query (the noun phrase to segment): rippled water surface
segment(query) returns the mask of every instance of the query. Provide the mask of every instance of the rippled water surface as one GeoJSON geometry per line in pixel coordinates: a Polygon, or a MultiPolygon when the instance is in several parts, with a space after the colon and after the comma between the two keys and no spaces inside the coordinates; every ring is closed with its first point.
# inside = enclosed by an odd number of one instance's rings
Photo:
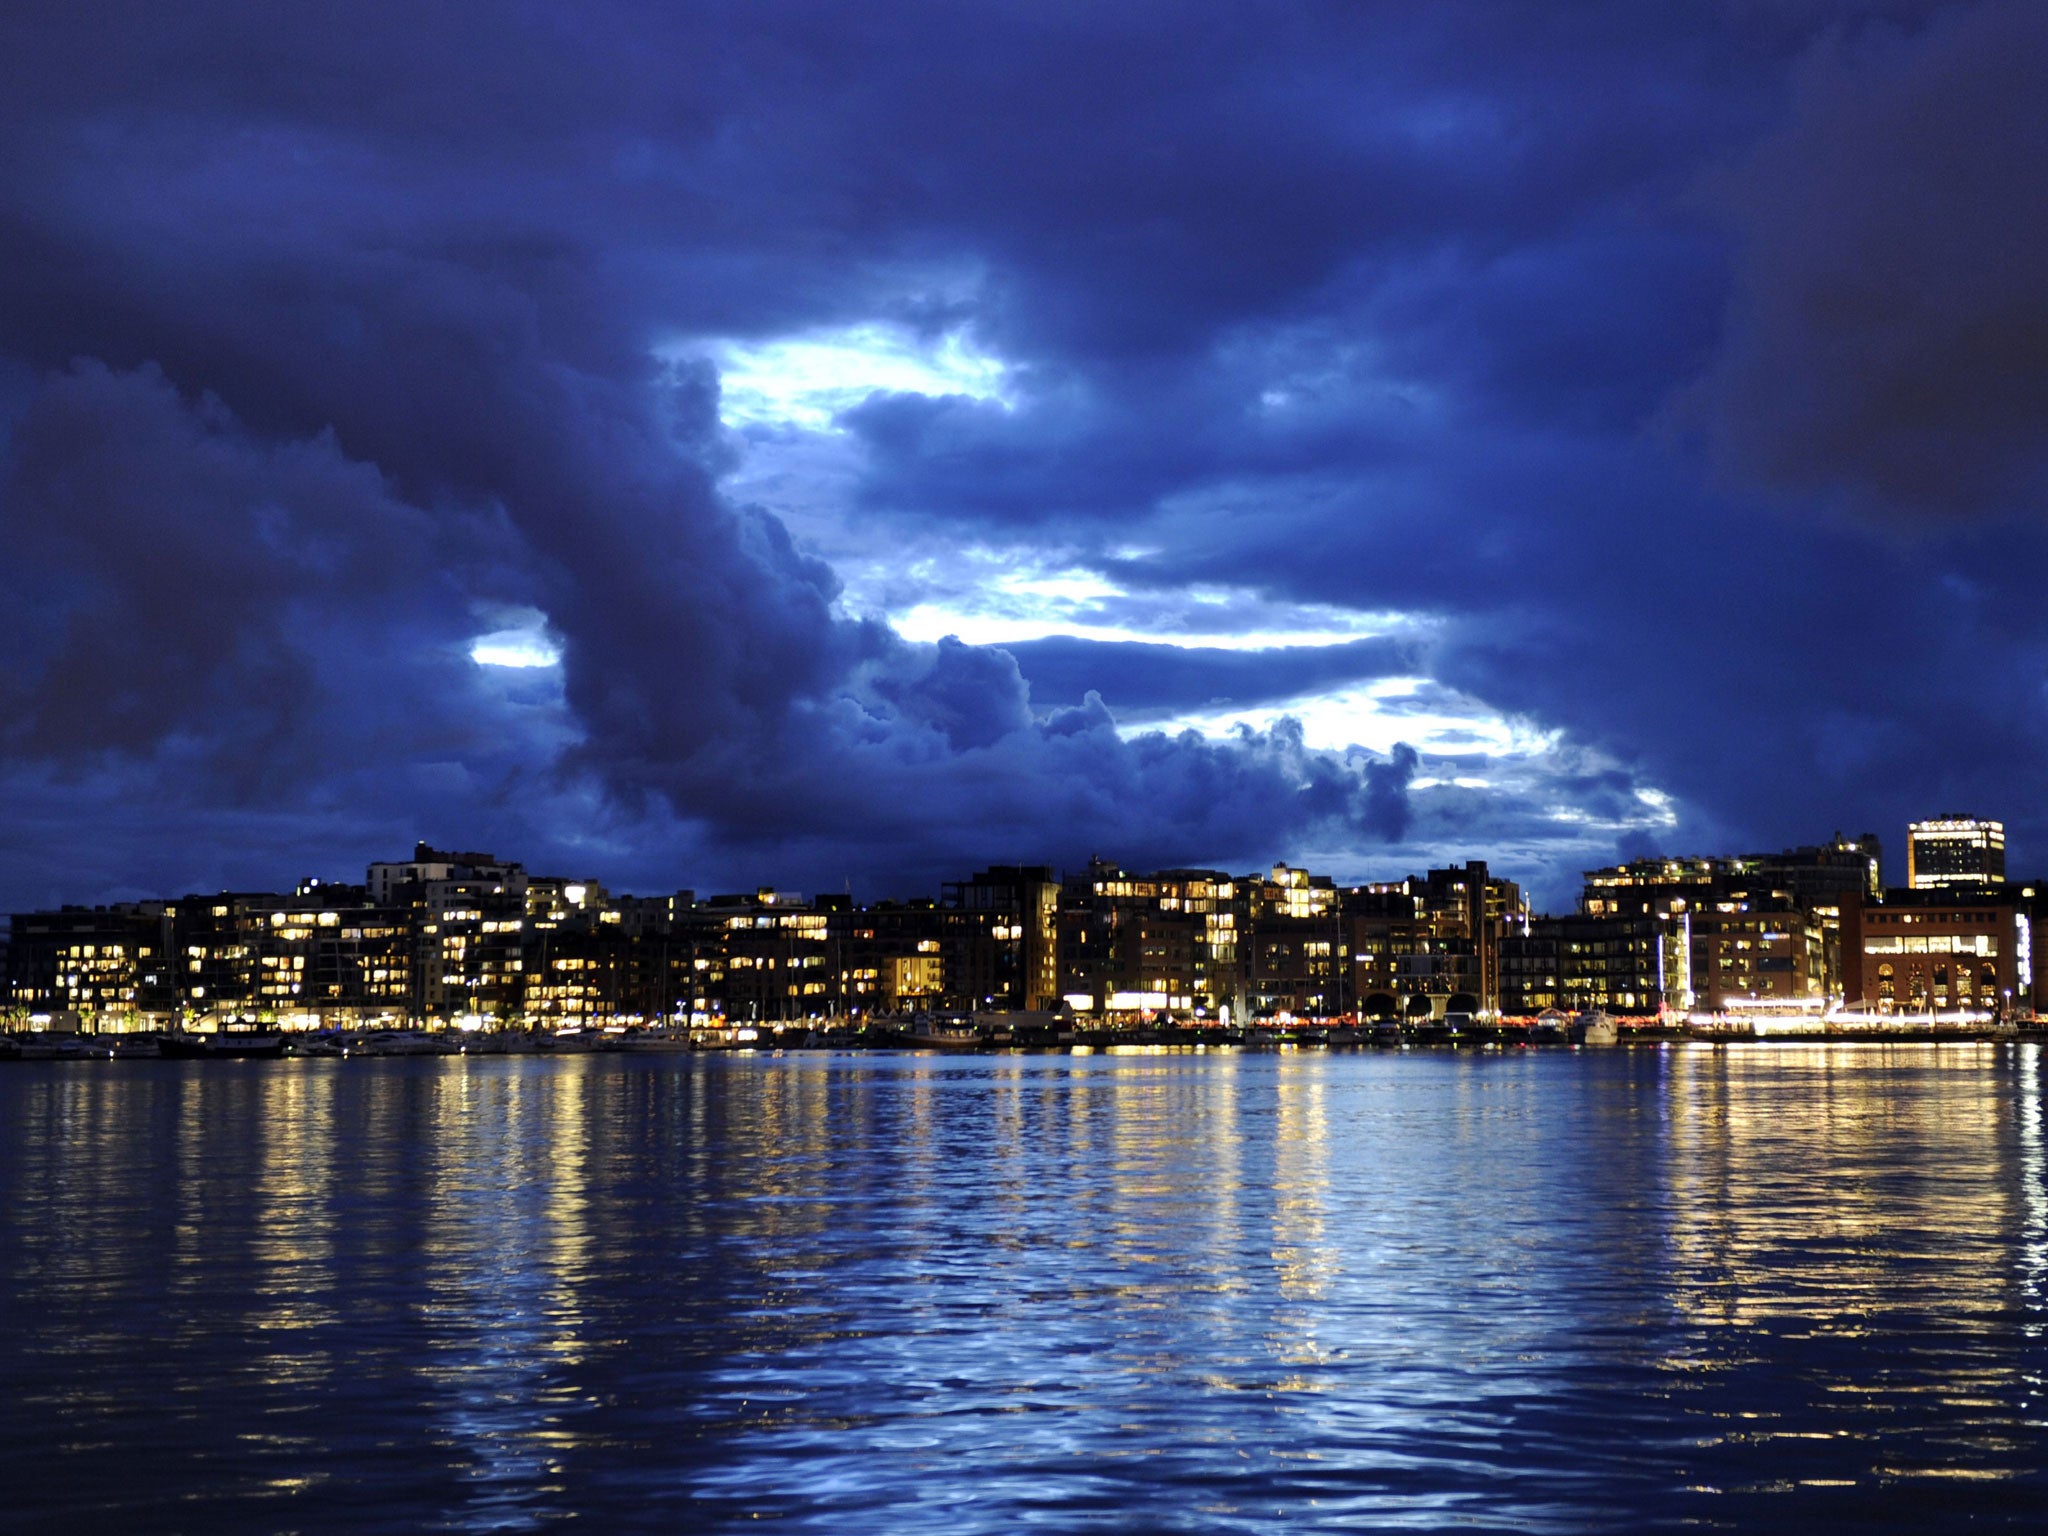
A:
{"type": "Polygon", "coordinates": [[[9,1065],[0,1086],[0,1527],[34,1530],[525,1530],[576,1517],[597,1530],[1050,1531],[2035,1529],[2048,1520],[2043,1059],[2034,1047],[1767,1047],[1499,1054],[848,1055],[9,1065]]]}

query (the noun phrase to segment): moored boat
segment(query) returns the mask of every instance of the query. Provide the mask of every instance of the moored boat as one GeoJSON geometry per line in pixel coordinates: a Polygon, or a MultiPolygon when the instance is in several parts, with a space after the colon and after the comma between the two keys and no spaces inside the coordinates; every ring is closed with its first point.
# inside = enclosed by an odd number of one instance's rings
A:
{"type": "Polygon", "coordinates": [[[596,1038],[595,1047],[598,1051],[629,1053],[653,1053],[687,1051],[696,1049],[688,1035],[663,1031],[634,1029],[615,1034],[603,1033],[596,1038]]]}
{"type": "Polygon", "coordinates": [[[1619,1028],[1617,1020],[1603,1009],[1596,1008],[1579,1012],[1570,1028],[1574,1042],[1588,1046],[1614,1046],[1619,1042],[1619,1028]]]}
{"type": "Polygon", "coordinates": [[[101,1039],[70,1034],[26,1034],[20,1035],[0,1036],[0,1058],[24,1060],[62,1060],[111,1059],[115,1053],[111,1044],[101,1039]]]}
{"type": "Polygon", "coordinates": [[[982,1032],[971,1019],[939,1016],[919,1016],[882,1031],[888,1044],[908,1049],[955,1050],[973,1050],[985,1044],[982,1032]]]}
{"type": "Polygon", "coordinates": [[[1410,1037],[1417,1045],[1458,1045],[1465,1041],[1465,1032],[1462,1021],[1456,1016],[1447,1015],[1440,1018],[1418,1016],[1410,1021],[1410,1037]]]}
{"type": "Polygon", "coordinates": [[[287,1042],[283,1035],[246,1032],[199,1033],[180,1031],[161,1034],[158,1042],[160,1054],[169,1059],[273,1059],[284,1057],[287,1042]]]}
{"type": "Polygon", "coordinates": [[[463,1049],[462,1041],[451,1036],[416,1030],[370,1030],[357,1035],[347,1043],[346,1054],[353,1056],[410,1056],[459,1054],[463,1049]]]}

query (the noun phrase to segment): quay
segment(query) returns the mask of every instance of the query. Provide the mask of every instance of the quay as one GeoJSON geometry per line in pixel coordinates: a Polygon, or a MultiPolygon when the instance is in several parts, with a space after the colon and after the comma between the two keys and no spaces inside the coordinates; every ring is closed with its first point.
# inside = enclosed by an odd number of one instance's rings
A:
{"type": "Polygon", "coordinates": [[[578,1029],[135,1032],[110,1033],[27,1031],[0,1033],[0,1061],[374,1059],[396,1057],[822,1051],[969,1053],[1035,1052],[1357,1050],[1546,1050],[1682,1044],[1817,1043],[2008,1043],[2048,1041],[2048,1020],[1995,1021],[1898,1018],[1578,1019],[1559,1026],[1532,1019],[1405,1023],[1338,1019],[1240,1027],[1172,1022],[1126,1027],[1103,1027],[993,1015],[967,1020],[823,1020],[762,1026],[578,1029]]]}

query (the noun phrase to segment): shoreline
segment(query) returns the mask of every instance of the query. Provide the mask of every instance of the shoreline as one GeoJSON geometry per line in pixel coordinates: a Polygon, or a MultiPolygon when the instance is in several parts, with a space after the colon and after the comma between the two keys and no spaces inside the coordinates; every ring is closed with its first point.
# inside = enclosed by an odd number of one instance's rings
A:
{"type": "Polygon", "coordinates": [[[748,1039],[651,1031],[595,1032],[510,1031],[490,1033],[407,1031],[300,1034],[245,1032],[199,1036],[146,1032],[111,1034],[0,1033],[0,1061],[385,1059],[417,1056],[710,1055],[810,1052],[943,1055],[1164,1053],[1267,1053],[1291,1051],[1397,1054],[1408,1051],[1517,1053],[1592,1052],[1647,1046],[1812,1045],[1980,1045],[2048,1043],[2048,1024],[1999,1027],[1898,1024],[1811,1029],[1738,1029],[1696,1025],[1623,1027],[1612,1044],[1537,1037],[1514,1027],[1482,1029],[1454,1036],[1423,1030],[1392,1035],[1346,1026],[1264,1030],[1183,1029],[1071,1030],[1034,1037],[1014,1033],[921,1039],[893,1029],[760,1028],[748,1039]]]}

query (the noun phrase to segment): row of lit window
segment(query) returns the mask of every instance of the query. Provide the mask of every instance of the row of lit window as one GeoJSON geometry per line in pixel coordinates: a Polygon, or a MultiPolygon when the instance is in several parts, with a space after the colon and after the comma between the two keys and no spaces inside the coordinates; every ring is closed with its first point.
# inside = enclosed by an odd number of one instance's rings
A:
{"type": "Polygon", "coordinates": [[[1879,935],[1865,940],[1864,951],[1866,955],[1912,953],[1994,956],[1999,953],[1998,940],[1990,935],[1879,935]]]}

